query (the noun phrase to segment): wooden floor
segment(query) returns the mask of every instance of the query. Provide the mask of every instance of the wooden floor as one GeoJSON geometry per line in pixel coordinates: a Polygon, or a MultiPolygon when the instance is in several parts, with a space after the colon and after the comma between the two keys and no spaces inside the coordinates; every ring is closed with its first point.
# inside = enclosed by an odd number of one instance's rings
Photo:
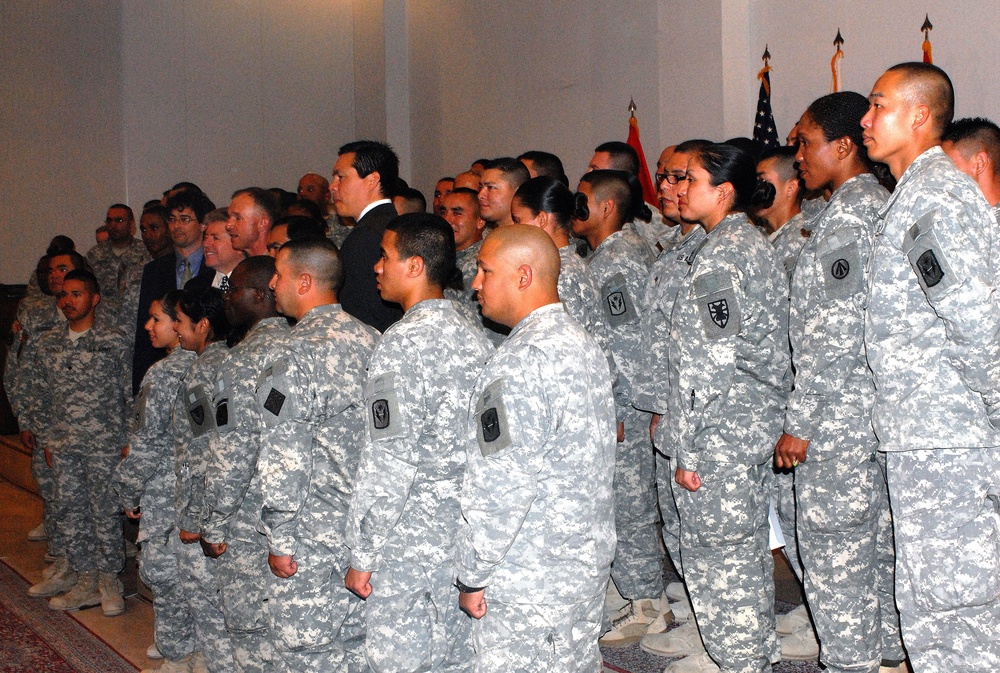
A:
{"type": "MultiPolygon", "coordinates": [[[[41,501],[36,495],[4,478],[0,478],[0,509],[4,514],[0,519],[0,559],[33,584],[41,580],[41,572],[44,568],[45,542],[28,542],[25,534],[41,521],[41,501]]],[[[104,617],[99,607],[71,613],[76,619],[140,669],[158,668],[160,664],[145,657],[145,651],[152,642],[152,608],[149,601],[135,594],[126,599],[126,613],[114,618],[104,617]]],[[[127,583],[134,585],[134,559],[129,558],[130,571],[127,583]]],[[[25,595],[25,600],[47,600],[32,598],[25,595]]]]}

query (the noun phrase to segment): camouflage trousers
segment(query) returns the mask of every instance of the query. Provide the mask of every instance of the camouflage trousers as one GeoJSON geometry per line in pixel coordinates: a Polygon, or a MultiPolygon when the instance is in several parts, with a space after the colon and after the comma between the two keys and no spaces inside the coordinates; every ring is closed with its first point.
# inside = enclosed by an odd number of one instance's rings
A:
{"type": "Polygon", "coordinates": [[[179,577],[177,560],[173,548],[171,531],[148,531],[144,529],[142,533],[145,538],[142,544],[139,567],[140,578],[153,592],[154,638],[157,648],[166,659],[178,660],[195,651],[195,634],[191,617],[179,577]]]}
{"type": "Polygon", "coordinates": [[[459,594],[454,585],[455,571],[451,562],[435,566],[425,566],[410,562],[386,562],[371,578],[373,592],[366,601],[367,632],[365,650],[370,669],[376,673],[402,673],[422,671],[463,672],[472,670],[471,619],[458,608],[459,594]]]}
{"type": "Polygon", "coordinates": [[[799,547],[799,543],[796,525],[796,500],[794,488],[794,473],[790,470],[778,469],[773,467],[772,498],[785,544],[783,551],[794,574],[801,584],[803,579],[802,564],[799,547]]]}
{"type": "Polygon", "coordinates": [[[227,551],[217,559],[216,576],[220,593],[225,625],[232,645],[234,668],[238,673],[267,673],[271,670],[272,654],[268,626],[267,577],[271,576],[267,562],[267,549],[265,537],[253,531],[242,531],[243,536],[257,535],[257,540],[227,539],[227,551]]]}
{"type": "Polygon", "coordinates": [[[344,586],[343,555],[316,541],[299,539],[295,556],[298,571],[289,578],[278,578],[268,571],[270,634],[274,656],[274,671],[309,673],[316,671],[355,673],[369,670],[364,659],[365,617],[365,604],[344,586]]]}
{"type": "Polygon", "coordinates": [[[656,486],[654,450],[649,437],[650,414],[629,408],[625,416],[625,441],[618,444],[614,480],[615,512],[615,525],[618,543],[611,572],[614,582],[622,596],[629,599],[658,598],[663,590],[663,554],[659,545],[657,526],[659,518],[656,501],[656,486]]]}
{"type": "Polygon", "coordinates": [[[197,650],[204,654],[207,666],[211,673],[226,673],[232,669],[233,653],[229,635],[226,631],[216,570],[219,561],[205,556],[199,543],[182,544],[175,529],[171,542],[182,592],[192,619],[197,650]]]}
{"type": "Polygon", "coordinates": [[[66,555],[65,540],[60,527],[62,520],[59,510],[59,504],[56,498],[56,488],[54,471],[46,464],[43,447],[38,444],[32,453],[31,473],[39,487],[39,494],[43,501],[43,523],[45,532],[48,538],[47,547],[47,553],[58,558],[66,555]]]}
{"type": "Polygon", "coordinates": [[[773,563],[768,540],[768,517],[772,472],[770,463],[752,466],[738,464],[701,461],[698,471],[702,486],[693,493],[674,484],[674,493],[681,524],[681,554],[684,565],[684,577],[698,625],[707,651],[725,673],[758,673],[771,670],[771,662],[778,660],[779,644],[774,632],[773,563]]]}
{"type": "Polygon", "coordinates": [[[674,478],[676,466],[674,460],[657,451],[655,456],[656,466],[656,474],[657,496],[662,523],[661,534],[664,545],[670,558],[682,581],[684,576],[680,551],[680,523],[673,491],[674,478]]]}
{"type": "Polygon", "coordinates": [[[487,588],[487,611],[483,618],[473,623],[473,642],[476,653],[474,671],[480,673],[598,673],[603,669],[598,643],[605,592],[579,603],[562,605],[513,604],[490,600],[487,588]]]}
{"type": "Polygon", "coordinates": [[[960,671],[968,673],[1000,671],[1000,518],[997,501],[1000,494],[1000,448],[982,449],[939,449],[887,453],[888,484],[894,525],[897,558],[896,595],[904,641],[915,671],[960,671]]]}
{"type": "Polygon", "coordinates": [[[846,449],[843,454],[823,461],[808,460],[795,468],[799,545],[804,568],[804,590],[822,649],[820,659],[830,673],[877,672],[881,658],[904,659],[891,585],[893,553],[888,498],[883,470],[873,453],[846,449]]]}
{"type": "Polygon", "coordinates": [[[120,460],[119,453],[94,452],[87,455],[55,449],[52,453],[55,482],[55,499],[62,522],[58,526],[64,537],[67,556],[71,568],[77,572],[92,571],[117,574],[123,570],[125,561],[123,530],[118,499],[111,487],[111,474],[120,460]]]}

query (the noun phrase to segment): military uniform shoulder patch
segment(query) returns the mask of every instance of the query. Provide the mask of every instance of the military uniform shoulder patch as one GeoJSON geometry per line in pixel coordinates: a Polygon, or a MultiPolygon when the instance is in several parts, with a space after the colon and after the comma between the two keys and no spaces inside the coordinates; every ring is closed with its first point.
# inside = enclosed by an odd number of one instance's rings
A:
{"type": "Polygon", "coordinates": [[[212,411],[210,399],[210,391],[205,385],[196,385],[186,389],[185,396],[186,408],[192,435],[197,438],[209,432],[215,425],[215,416],[212,411]]]}
{"type": "Polygon", "coordinates": [[[934,228],[935,211],[924,215],[910,227],[904,239],[903,248],[921,287],[928,298],[934,299],[945,294],[957,281],[936,234],[934,228]]]}
{"type": "Polygon", "coordinates": [[[507,448],[512,444],[507,413],[503,397],[503,380],[496,380],[486,387],[476,404],[476,426],[477,438],[482,457],[486,458],[507,448]]]}
{"type": "Polygon", "coordinates": [[[231,431],[235,426],[235,415],[232,411],[230,403],[230,396],[232,388],[231,372],[223,371],[216,382],[213,401],[215,425],[220,433],[225,433],[231,431]]]}
{"type": "Polygon", "coordinates": [[[397,374],[393,372],[388,372],[375,377],[369,381],[366,388],[365,397],[368,416],[368,429],[371,439],[375,441],[395,438],[405,434],[405,427],[401,416],[397,386],[397,374]]]}
{"type": "Polygon", "coordinates": [[[638,321],[639,317],[627,286],[625,276],[621,273],[616,273],[602,285],[603,310],[611,326],[616,327],[638,321]]]}
{"type": "Polygon", "coordinates": [[[288,360],[283,358],[274,362],[263,370],[257,380],[256,393],[257,401],[263,411],[262,416],[264,423],[267,427],[274,427],[289,418],[291,404],[287,401],[292,391],[287,375],[288,369],[288,360]]]}
{"type": "Polygon", "coordinates": [[[692,291],[702,319],[702,324],[706,337],[711,341],[738,334],[741,327],[741,313],[734,287],[728,273],[714,272],[700,275],[693,279],[692,291]]]}
{"type": "Polygon", "coordinates": [[[847,237],[839,237],[835,235],[827,244],[823,245],[818,255],[823,272],[824,287],[827,298],[833,299],[849,297],[864,290],[863,273],[861,258],[857,241],[847,237]]]}
{"type": "Polygon", "coordinates": [[[152,386],[152,382],[145,382],[135,398],[133,413],[131,420],[131,432],[137,432],[145,428],[147,417],[147,406],[148,396],[152,386]]]}

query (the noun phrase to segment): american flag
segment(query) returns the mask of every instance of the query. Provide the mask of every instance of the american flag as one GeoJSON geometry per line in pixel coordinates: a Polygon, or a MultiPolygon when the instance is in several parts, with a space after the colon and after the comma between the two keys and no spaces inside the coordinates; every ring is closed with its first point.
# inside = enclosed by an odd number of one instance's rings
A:
{"type": "Polygon", "coordinates": [[[771,91],[769,73],[771,69],[768,63],[770,55],[766,48],[763,58],[765,64],[757,76],[761,83],[753,132],[753,140],[762,150],[780,146],[779,136],[777,132],[771,105],[771,91]]]}

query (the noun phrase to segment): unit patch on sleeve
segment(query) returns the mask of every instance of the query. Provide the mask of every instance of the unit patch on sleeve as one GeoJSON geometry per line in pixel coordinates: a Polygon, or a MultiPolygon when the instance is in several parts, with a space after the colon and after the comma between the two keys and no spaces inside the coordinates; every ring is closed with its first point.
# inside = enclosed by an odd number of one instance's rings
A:
{"type": "Polygon", "coordinates": [[[706,335],[711,340],[719,339],[737,334],[741,327],[741,317],[740,308],[731,279],[727,273],[715,272],[701,275],[693,279],[693,292],[702,320],[702,325],[706,335]]]}
{"type": "Polygon", "coordinates": [[[369,420],[368,426],[370,435],[373,441],[395,438],[405,434],[405,429],[399,406],[399,394],[397,388],[397,372],[387,372],[376,377],[368,383],[365,396],[369,420]]]}
{"type": "Polygon", "coordinates": [[[512,444],[507,413],[503,397],[503,379],[492,382],[486,388],[477,402],[476,409],[476,424],[477,438],[481,453],[484,458],[488,457],[507,448],[512,444]]]}

